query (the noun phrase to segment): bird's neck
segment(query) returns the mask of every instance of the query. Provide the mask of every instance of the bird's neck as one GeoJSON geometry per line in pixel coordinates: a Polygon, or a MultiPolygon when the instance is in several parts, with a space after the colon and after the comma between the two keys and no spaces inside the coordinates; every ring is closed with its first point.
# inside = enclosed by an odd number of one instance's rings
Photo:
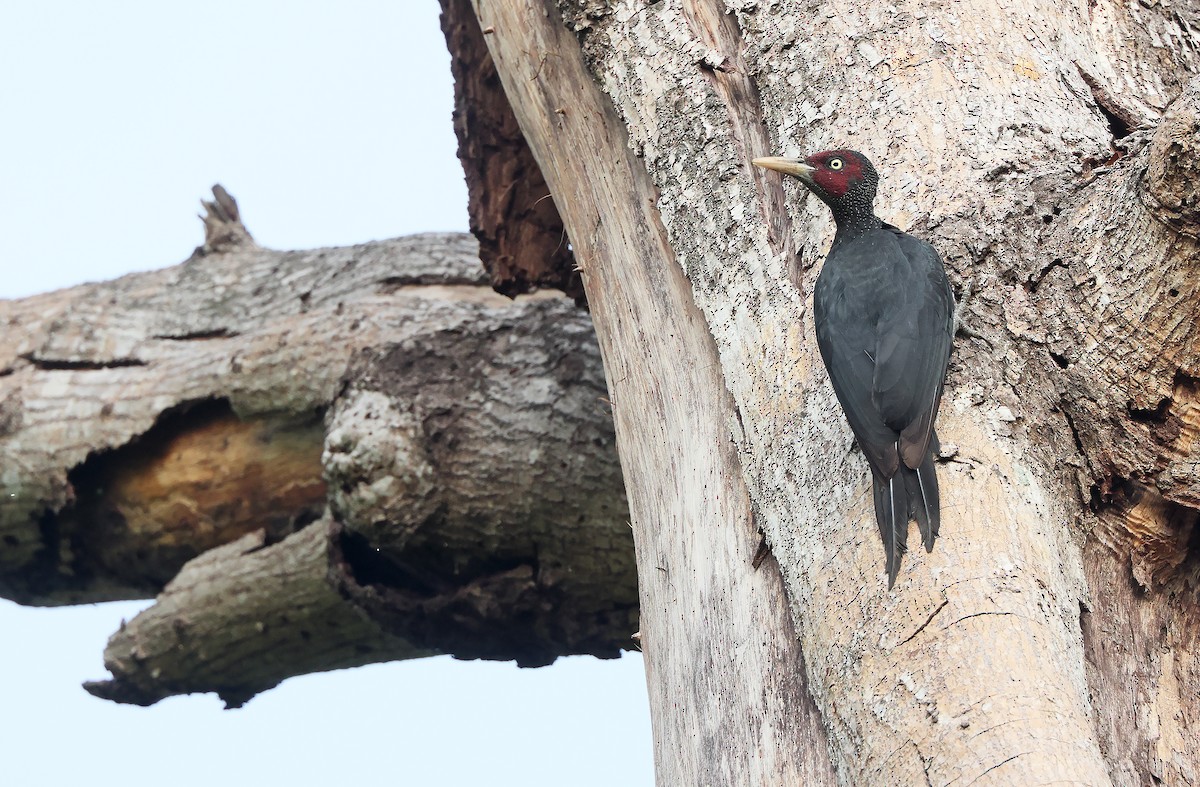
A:
{"type": "Polygon", "coordinates": [[[834,241],[835,245],[851,241],[881,227],[883,222],[871,211],[849,211],[845,212],[839,211],[835,208],[833,214],[837,229],[834,241]]]}

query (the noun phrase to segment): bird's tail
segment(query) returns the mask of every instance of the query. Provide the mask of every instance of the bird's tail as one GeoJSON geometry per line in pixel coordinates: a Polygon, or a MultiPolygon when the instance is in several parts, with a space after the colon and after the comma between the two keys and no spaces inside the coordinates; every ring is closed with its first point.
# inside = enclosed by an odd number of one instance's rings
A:
{"type": "Polygon", "coordinates": [[[931,552],[940,527],[940,497],[934,462],[934,454],[931,450],[920,466],[914,470],[901,465],[900,473],[904,476],[904,485],[906,489],[909,515],[917,521],[922,537],[923,544],[927,552],[931,552]]]}
{"type": "Polygon", "coordinates": [[[873,488],[876,517],[886,554],[886,565],[890,590],[894,585],[903,555],[906,550],[908,521],[916,518],[927,553],[931,552],[940,527],[940,498],[934,462],[935,450],[931,450],[917,469],[908,468],[902,462],[897,473],[890,479],[873,473],[873,488]]]}
{"type": "Polygon", "coordinates": [[[904,481],[897,475],[889,479],[877,474],[873,474],[873,484],[874,500],[877,522],[886,553],[886,566],[889,582],[889,591],[894,585],[903,555],[907,546],[907,533],[909,516],[908,495],[904,481]]]}

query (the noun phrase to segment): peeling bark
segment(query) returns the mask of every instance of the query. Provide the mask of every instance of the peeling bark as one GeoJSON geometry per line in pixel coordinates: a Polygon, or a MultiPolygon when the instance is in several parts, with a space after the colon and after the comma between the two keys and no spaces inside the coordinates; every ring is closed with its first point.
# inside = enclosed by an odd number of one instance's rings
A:
{"type": "Polygon", "coordinates": [[[540,288],[559,289],[582,304],[584,293],[568,239],[552,195],[509,106],[469,0],[442,0],[441,24],[451,56],[451,66],[455,87],[454,125],[458,141],[458,154],[466,176],[471,231],[479,241],[481,260],[496,291],[512,296],[540,288]]]}

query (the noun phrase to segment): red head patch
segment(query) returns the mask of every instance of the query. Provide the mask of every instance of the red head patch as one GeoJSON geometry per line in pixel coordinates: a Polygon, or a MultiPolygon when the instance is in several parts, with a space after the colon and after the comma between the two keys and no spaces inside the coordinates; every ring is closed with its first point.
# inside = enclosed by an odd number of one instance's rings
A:
{"type": "Polygon", "coordinates": [[[845,195],[853,185],[863,179],[863,161],[857,152],[843,149],[821,152],[808,157],[804,161],[817,170],[811,174],[813,181],[831,197],[839,198],[845,195]]]}

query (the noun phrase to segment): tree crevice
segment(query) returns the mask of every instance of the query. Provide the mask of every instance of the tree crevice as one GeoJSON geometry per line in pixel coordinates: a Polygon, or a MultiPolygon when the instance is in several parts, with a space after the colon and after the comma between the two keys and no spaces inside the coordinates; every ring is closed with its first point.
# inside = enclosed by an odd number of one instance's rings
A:
{"type": "Polygon", "coordinates": [[[35,353],[26,353],[19,356],[22,360],[29,362],[34,368],[44,371],[97,371],[146,366],[148,362],[137,358],[111,358],[99,360],[85,359],[50,358],[41,356],[35,353]]]}

